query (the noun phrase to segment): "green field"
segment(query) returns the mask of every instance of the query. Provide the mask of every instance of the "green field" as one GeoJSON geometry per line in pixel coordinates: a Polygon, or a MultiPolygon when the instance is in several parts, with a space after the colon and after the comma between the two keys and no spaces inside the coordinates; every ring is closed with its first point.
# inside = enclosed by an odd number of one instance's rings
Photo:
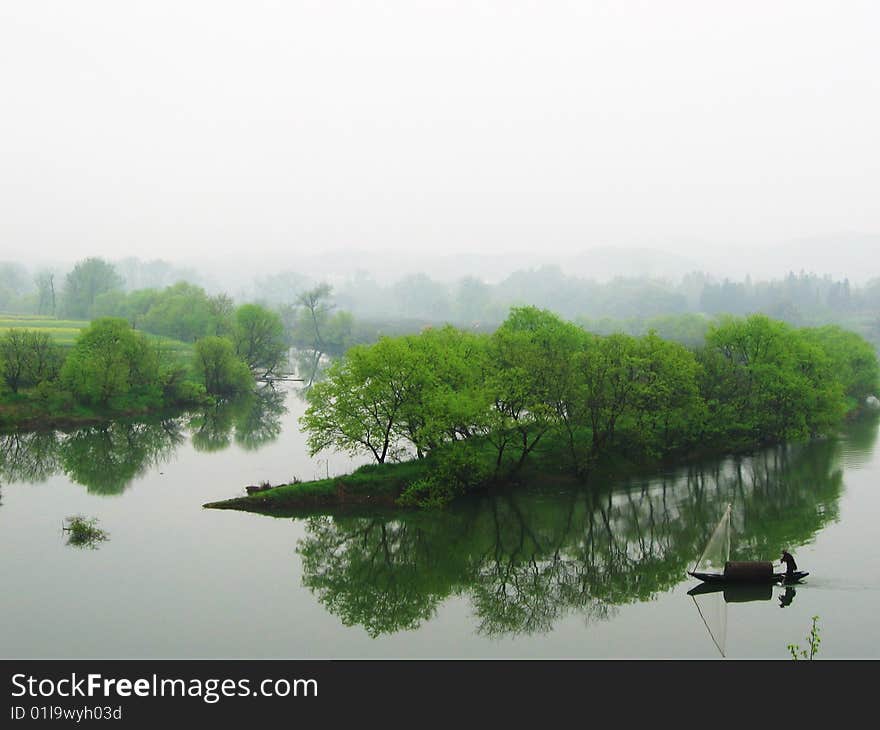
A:
{"type": "MultiPolygon", "coordinates": [[[[72,347],[81,330],[89,326],[89,321],[83,320],[64,320],[36,315],[16,315],[0,313],[0,335],[11,329],[28,329],[48,333],[60,347],[72,347]]],[[[191,344],[158,335],[144,333],[147,338],[152,341],[163,351],[182,364],[188,364],[192,357],[193,349],[191,344]]]]}

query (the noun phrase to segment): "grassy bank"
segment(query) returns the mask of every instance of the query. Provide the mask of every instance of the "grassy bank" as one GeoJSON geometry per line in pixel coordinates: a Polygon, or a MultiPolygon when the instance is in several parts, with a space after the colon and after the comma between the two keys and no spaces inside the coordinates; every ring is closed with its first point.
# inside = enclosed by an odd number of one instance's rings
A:
{"type": "Polygon", "coordinates": [[[206,508],[231,509],[274,514],[314,510],[321,511],[329,507],[347,509],[382,507],[398,507],[398,499],[408,486],[427,476],[431,467],[429,460],[414,460],[397,463],[364,465],[350,474],[331,478],[282,485],[242,497],[205,504],[206,508]]]}

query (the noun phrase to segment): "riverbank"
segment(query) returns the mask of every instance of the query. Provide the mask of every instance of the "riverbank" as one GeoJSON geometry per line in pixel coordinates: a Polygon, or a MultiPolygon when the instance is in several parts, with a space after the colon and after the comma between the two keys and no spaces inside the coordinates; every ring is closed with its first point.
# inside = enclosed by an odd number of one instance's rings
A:
{"type": "Polygon", "coordinates": [[[350,474],[318,480],[299,482],[280,485],[240,497],[204,504],[205,509],[228,509],[275,514],[281,512],[333,508],[348,509],[380,507],[402,507],[397,501],[407,487],[428,475],[430,468],[428,461],[423,459],[396,463],[364,465],[350,474]]]}

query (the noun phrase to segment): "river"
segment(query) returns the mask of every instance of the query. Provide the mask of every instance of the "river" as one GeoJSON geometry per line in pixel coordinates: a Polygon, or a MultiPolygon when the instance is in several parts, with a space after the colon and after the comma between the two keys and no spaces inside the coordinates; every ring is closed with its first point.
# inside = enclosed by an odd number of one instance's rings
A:
{"type": "Polygon", "coordinates": [[[242,405],[186,416],[84,428],[68,433],[8,434],[0,438],[0,651],[3,658],[405,658],[561,657],[570,658],[789,658],[788,644],[805,646],[813,615],[823,637],[818,658],[880,658],[880,541],[878,537],[880,458],[876,451],[877,417],[844,425],[836,437],[585,487],[544,487],[466,499],[441,512],[283,518],[201,508],[203,503],[242,494],[245,485],[342,474],[366,460],[339,454],[309,458],[297,421],[305,405],[292,389],[242,405]],[[735,558],[776,560],[786,546],[810,576],[792,591],[776,587],[749,594],[688,595],[698,583],[686,575],[728,502],[734,503],[735,558]],[[69,544],[63,521],[74,514],[96,519],[109,538],[88,548],[69,544]]]}

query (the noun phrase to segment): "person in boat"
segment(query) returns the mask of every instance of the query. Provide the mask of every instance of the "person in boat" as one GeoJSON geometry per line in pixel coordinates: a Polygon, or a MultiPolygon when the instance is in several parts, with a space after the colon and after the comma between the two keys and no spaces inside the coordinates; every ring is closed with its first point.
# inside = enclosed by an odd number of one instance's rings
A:
{"type": "Polygon", "coordinates": [[[793,557],[790,553],[783,549],[781,557],[781,562],[785,563],[786,567],[786,577],[791,578],[794,574],[797,569],[796,563],[793,557]]]}

